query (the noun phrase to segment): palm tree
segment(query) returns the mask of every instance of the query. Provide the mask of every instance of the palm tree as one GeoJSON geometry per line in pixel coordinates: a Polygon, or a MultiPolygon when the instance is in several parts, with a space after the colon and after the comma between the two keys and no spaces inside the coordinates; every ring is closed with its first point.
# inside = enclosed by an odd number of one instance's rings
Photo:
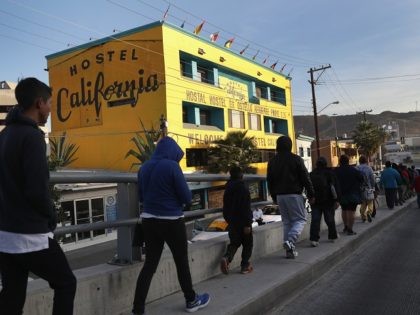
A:
{"type": "Polygon", "coordinates": [[[386,138],[386,134],[384,130],[370,122],[364,120],[359,123],[354,131],[353,139],[355,143],[361,150],[366,156],[369,160],[372,155],[377,152],[378,148],[384,142],[386,138]]]}
{"type": "Polygon", "coordinates": [[[158,141],[162,134],[160,130],[155,130],[152,126],[152,130],[146,130],[141,120],[140,121],[143,130],[140,132],[136,132],[133,138],[129,139],[135,144],[135,149],[130,149],[127,153],[125,157],[126,158],[131,156],[135,158],[138,162],[133,162],[130,168],[131,169],[134,167],[138,167],[146,161],[150,159],[156,148],[156,142],[158,141]]]}
{"type": "Polygon", "coordinates": [[[258,161],[258,153],[256,149],[255,141],[254,137],[246,137],[247,131],[235,131],[233,132],[229,132],[224,139],[213,141],[216,147],[208,149],[208,163],[207,170],[211,173],[218,173],[222,172],[227,173],[232,165],[236,165],[242,168],[244,173],[256,173],[256,168],[249,165],[258,161]]]}

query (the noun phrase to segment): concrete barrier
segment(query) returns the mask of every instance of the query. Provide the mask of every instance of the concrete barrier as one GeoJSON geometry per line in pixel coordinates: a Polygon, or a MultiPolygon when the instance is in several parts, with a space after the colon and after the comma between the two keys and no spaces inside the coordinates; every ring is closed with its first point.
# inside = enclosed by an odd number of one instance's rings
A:
{"type": "MultiPolygon", "coordinates": [[[[104,314],[108,315],[125,314],[131,310],[132,303],[136,282],[142,263],[135,264],[123,267],[103,264],[74,271],[78,280],[74,314],[79,315],[104,314]]],[[[219,264],[228,242],[228,236],[224,235],[218,238],[191,244],[189,246],[190,266],[193,282],[197,283],[215,276],[220,273],[219,264]]],[[[165,249],[162,255],[160,263],[152,282],[148,296],[148,302],[158,299],[180,290],[177,278],[176,268],[169,250],[165,249]]],[[[254,247],[252,259],[256,259],[283,249],[282,244],[283,227],[281,221],[260,226],[254,230],[254,247]]],[[[53,292],[45,281],[38,279],[29,282],[24,314],[31,315],[43,315],[52,313],[53,292]]],[[[310,215],[308,221],[302,234],[300,240],[304,240],[309,238],[310,215]]],[[[231,265],[233,269],[240,265],[240,256],[238,253],[231,265]]],[[[342,224],[341,211],[336,210],[336,225],[342,224]]],[[[327,229],[322,221],[321,230],[327,229]]],[[[383,198],[380,198],[380,204],[383,205],[383,198]]]]}

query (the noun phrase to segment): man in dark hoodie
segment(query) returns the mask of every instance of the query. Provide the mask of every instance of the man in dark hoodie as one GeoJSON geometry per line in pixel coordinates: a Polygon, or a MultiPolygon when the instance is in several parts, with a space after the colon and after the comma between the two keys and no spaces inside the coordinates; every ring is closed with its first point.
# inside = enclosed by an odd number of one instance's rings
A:
{"type": "Polygon", "coordinates": [[[301,157],[291,152],[292,146],[292,141],[290,137],[286,136],[282,136],[277,139],[276,149],[277,153],[268,163],[267,172],[267,181],[269,192],[274,202],[277,202],[282,217],[284,238],[283,246],[286,251],[286,258],[294,258],[298,255],[295,249],[295,244],[305,225],[306,221],[306,216],[305,201],[302,194],[304,188],[310,203],[314,204],[314,190],[307,170],[301,157]]]}
{"type": "Polygon", "coordinates": [[[58,244],[53,238],[52,232],[56,225],[56,215],[49,194],[49,173],[46,156],[46,146],[43,133],[38,126],[46,124],[51,108],[51,89],[45,84],[34,78],[27,78],[20,81],[16,87],[15,94],[18,104],[8,114],[6,120],[6,127],[0,133],[0,268],[3,288],[0,294],[0,314],[21,314],[25,303],[28,273],[31,272],[49,282],[50,286],[54,291],[53,315],[60,315],[73,314],[73,304],[76,288],[76,280],[68,264],[66,257],[58,244]]]}
{"type": "Polygon", "coordinates": [[[138,277],[133,305],[133,315],[144,314],[145,310],[145,303],[152,278],[157,268],[166,241],[175,261],[179,283],[186,299],[186,312],[194,312],[208,305],[210,298],[208,294],[196,294],[193,288],[188,259],[188,246],[183,211],[183,207],[191,203],[192,195],[179,164],[184,154],[180,147],[172,138],[166,136],[158,141],[153,157],[142,165],[138,173],[138,186],[139,202],[143,204],[143,210],[141,214],[146,250],[146,260],[138,277]]]}
{"type": "Polygon", "coordinates": [[[252,227],[253,215],[251,209],[251,202],[250,193],[243,180],[243,176],[241,168],[237,166],[233,166],[230,170],[230,180],[227,182],[223,199],[223,215],[228,225],[230,243],[227,248],[226,252],[221,261],[221,270],[224,274],[228,274],[230,261],[231,263],[237,250],[242,245],[243,247],[242,251],[241,272],[243,274],[251,273],[253,269],[249,261],[252,253],[253,243],[252,227]]]}

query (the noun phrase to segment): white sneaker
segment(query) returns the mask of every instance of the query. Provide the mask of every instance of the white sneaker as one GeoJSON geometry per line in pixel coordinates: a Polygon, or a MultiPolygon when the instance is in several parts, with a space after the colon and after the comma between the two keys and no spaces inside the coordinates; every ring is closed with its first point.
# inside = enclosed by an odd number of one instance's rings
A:
{"type": "Polygon", "coordinates": [[[311,241],[311,246],[314,247],[318,247],[319,246],[319,242],[317,241],[311,241]]]}

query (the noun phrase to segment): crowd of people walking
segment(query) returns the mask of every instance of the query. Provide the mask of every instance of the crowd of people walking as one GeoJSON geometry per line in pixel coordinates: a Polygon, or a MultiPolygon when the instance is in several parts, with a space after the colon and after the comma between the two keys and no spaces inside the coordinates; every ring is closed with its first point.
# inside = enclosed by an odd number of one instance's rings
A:
{"type": "MultiPolygon", "coordinates": [[[[0,309],[2,314],[21,314],[25,303],[28,274],[32,272],[47,281],[54,292],[53,314],[72,314],[77,282],[62,250],[52,236],[56,225],[56,214],[51,203],[48,191],[49,177],[43,135],[38,126],[46,123],[51,109],[51,88],[34,78],[28,78],[20,81],[16,89],[16,98],[19,103],[7,116],[6,127],[0,134],[0,269],[2,281],[2,289],[0,293],[0,309]]],[[[341,155],[337,169],[329,168],[325,158],[319,156],[314,170],[309,173],[301,157],[292,152],[292,141],[290,137],[282,136],[277,139],[275,156],[267,163],[267,184],[272,200],[278,205],[283,224],[283,246],[286,258],[293,259],[298,255],[296,244],[307,221],[306,197],[312,206],[310,233],[311,246],[319,246],[321,219],[323,215],[328,228],[328,238],[332,243],[339,237],[335,221],[335,211],[341,206],[345,235],[355,235],[354,226],[356,208],[359,204],[362,221],[372,222],[375,210],[374,201],[378,188],[366,157],[361,156],[357,167],[350,166],[348,156],[341,155]]],[[[208,293],[197,293],[193,287],[189,265],[187,239],[183,211],[184,207],[191,203],[192,195],[179,165],[184,153],[172,138],[165,136],[158,141],[153,157],[143,164],[138,173],[138,196],[143,208],[141,214],[146,253],[146,258],[138,277],[133,300],[132,315],[145,314],[147,294],[154,274],[158,266],[165,242],[171,251],[175,262],[179,283],[184,295],[186,312],[194,312],[207,306],[211,300],[208,293]]],[[[221,271],[225,274],[229,274],[229,266],[238,248],[242,245],[241,274],[247,274],[254,270],[250,262],[253,246],[251,199],[249,190],[243,180],[242,169],[232,165],[223,200],[223,215],[229,225],[229,243],[220,263],[221,271]]],[[[417,201],[420,208],[420,177],[416,169],[386,162],[386,167],[381,176],[379,185],[384,188],[388,208],[392,209],[417,193],[417,201]]]]}

